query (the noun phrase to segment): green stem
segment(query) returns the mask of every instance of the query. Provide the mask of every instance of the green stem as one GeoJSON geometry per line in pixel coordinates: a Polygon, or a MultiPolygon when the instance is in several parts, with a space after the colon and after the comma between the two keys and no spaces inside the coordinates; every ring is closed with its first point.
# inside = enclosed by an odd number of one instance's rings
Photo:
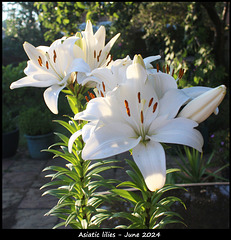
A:
{"type": "MultiPolygon", "coordinates": [[[[145,221],[145,225],[147,228],[148,229],[149,229],[150,217],[151,219],[150,212],[150,207],[147,207],[145,211],[146,215],[145,221]]],[[[148,196],[147,202],[151,204],[151,198],[152,197],[148,196]]]]}

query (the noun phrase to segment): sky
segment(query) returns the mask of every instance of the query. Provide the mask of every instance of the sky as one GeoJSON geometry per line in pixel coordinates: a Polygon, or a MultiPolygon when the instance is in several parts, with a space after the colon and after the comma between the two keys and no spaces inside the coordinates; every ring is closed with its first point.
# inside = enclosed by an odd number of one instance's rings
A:
{"type": "MultiPolygon", "coordinates": [[[[8,6],[8,3],[13,3],[11,2],[2,2],[2,10],[4,9],[8,9],[6,8],[13,6],[11,5],[8,6]]],[[[7,12],[2,11],[2,21],[5,21],[3,20],[7,19],[7,12]]]]}
{"type": "Polygon", "coordinates": [[[7,17],[7,13],[3,11],[3,9],[7,9],[8,2],[2,2],[2,21],[4,21],[7,17]]]}

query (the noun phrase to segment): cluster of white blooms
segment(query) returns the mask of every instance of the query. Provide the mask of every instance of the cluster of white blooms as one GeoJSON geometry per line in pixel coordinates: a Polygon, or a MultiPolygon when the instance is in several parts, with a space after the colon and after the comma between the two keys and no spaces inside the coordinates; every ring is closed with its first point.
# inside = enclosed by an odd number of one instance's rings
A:
{"type": "MultiPolygon", "coordinates": [[[[58,113],[57,103],[59,92],[73,82],[93,88],[96,96],[88,101],[86,109],[74,116],[74,120],[84,120],[89,122],[83,128],[72,135],[69,141],[69,153],[75,141],[81,134],[85,144],[82,153],[82,159],[87,160],[99,159],[112,156],[132,149],[132,155],[144,178],[149,190],[154,191],[164,186],[166,175],[166,165],[165,152],[161,143],[173,143],[186,145],[202,151],[203,143],[203,138],[201,134],[195,127],[210,116],[213,112],[218,113],[218,106],[223,99],[227,88],[223,85],[216,88],[200,87],[192,87],[184,89],[178,89],[177,84],[178,79],[174,79],[172,70],[167,67],[167,71],[160,72],[159,67],[155,70],[150,63],[161,58],[158,56],[152,56],[144,59],[139,55],[135,55],[133,60],[128,56],[123,59],[112,60],[110,53],[111,48],[119,36],[119,33],[105,45],[105,29],[102,25],[94,35],[91,22],[87,21],[86,29],[72,37],[57,40],[48,47],[40,46],[36,48],[28,43],[23,44],[29,59],[25,72],[27,76],[11,84],[11,89],[25,86],[42,87],[48,87],[44,93],[44,99],[49,109],[54,113],[58,113]]],[[[183,70],[179,71],[179,78],[183,77],[183,70]]]]}

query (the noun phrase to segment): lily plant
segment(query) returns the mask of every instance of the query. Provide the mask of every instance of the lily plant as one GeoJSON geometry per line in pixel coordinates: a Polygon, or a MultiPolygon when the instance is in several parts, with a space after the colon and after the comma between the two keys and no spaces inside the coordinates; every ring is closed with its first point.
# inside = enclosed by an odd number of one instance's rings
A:
{"type": "Polygon", "coordinates": [[[184,189],[174,185],[166,184],[166,174],[179,170],[166,168],[165,144],[171,143],[184,145],[202,152],[203,138],[201,134],[196,128],[198,124],[208,118],[212,112],[218,114],[218,107],[224,98],[226,89],[223,85],[214,89],[205,87],[194,87],[186,89],[178,89],[177,82],[183,76],[184,72],[181,68],[177,79],[173,79],[173,69],[161,72],[158,63],[154,69],[151,62],[158,60],[160,56],[151,56],[143,59],[141,55],[135,55],[133,61],[129,56],[113,61],[110,51],[120,34],[115,35],[105,46],[106,31],[102,25],[94,34],[91,22],[87,20],[86,29],[71,37],[64,37],[53,42],[50,46],[43,46],[35,47],[25,41],[23,46],[29,58],[28,65],[24,71],[27,76],[11,84],[11,89],[29,86],[47,88],[44,92],[44,99],[47,106],[54,114],[58,114],[58,97],[61,91],[65,93],[74,117],[67,116],[69,121],[56,121],[69,131],[69,136],[56,132],[61,141],[52,145],[46,151],[52,152],[55,157],[63,158],[67,163],[65,167],[51,166],[43,169],[56,172],[46,175],[52,180],[40,188],[49,188],[42,195],[50,194],[58,198],[57,204],[45,215],[55,215],[64,221],[54,227],[65,225],[80,229],[100,228],[103,221],[113,218],[126,218],[132,223],[128,226],[115,226],[115,228],[161,228],[169,223],[178,222],[174,217],[181,218],[180,215],[171,211],[171,206],[175,201],[179,202],[185,207],[184,203],[179,198],[172,196],[162,198],[162,194],[173,189],[184,189]],[[123,182],[116,179],[104,179],[100,173],[113,168],[118,168],[118,160],[105,159],[130,150],[134,161],[126,160],[127,164],[133,169],[126,172],[132,180],[123,182]],[[114,201],[127,201],[132,204],[130,213],[124,212],[118,213],[105,209],[104,204],[111,204],[114,201]],[[131,187],[142,193],[140,195],[118,187],[131,187]],[[105,194],[98,191],[100,186],[109,191],[105,194]]]}

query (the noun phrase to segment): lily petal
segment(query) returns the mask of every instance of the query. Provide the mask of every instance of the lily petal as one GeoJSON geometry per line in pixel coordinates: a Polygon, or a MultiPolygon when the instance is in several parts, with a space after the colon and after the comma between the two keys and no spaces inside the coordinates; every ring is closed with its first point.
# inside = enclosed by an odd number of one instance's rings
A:
{"type": "Polygon", "coordinates": [[[54,114],[58,114],[58,109],[57,104],[58,106],[58,97],[60,92],[64,87],[65,89],[65,85],[61,86],[56,84],[57,85],[53,85],[45,90],[43,96],[44,94],[44,99],[47,106],[54,114]]]}
{"type": "Polygon", "coordinates": [[[149,138],[154,141],[166,143],[170,143],[181,144],[189,146],[194,148],[201,152],[202,152],[202,147],[204,142],[201,133],[197,130],[193,128],[199,126],[196,122],[189,119],[184,118],[166,119],[164,120],[162,116],[159,118],[155,119],[150,127],[150,129],[149,133],[152,134],[149,138]]]}
{"type": "Polygon", "coordinates": [[[196,86],[194,87],[190,87],[181,89],[181,91],[182,91],[187,95],[189,96],[191,100],[208,91],[214,88],[209,87],[197,86],[196,86]]]}
{"type": "Polygon", "coordinates": [[[33,76],[27,76],[25,77],[20,79],[14,82],[10,85],[10,89],[13,89],[23,87],[29,86],[32,87],[48,87],[52,85],[52,84],[56,84],[57,83],[57,79],[53,78],[52,80],[52,78],[48,81],[43,81],[34,79],[33,76]]]}
{"type": "Polygon", "coordinates": [[[145,65],[147,65],[154,61],[155,61],[161,58],[161,56],[159,55],[155,55],[157,56],[152,56],[144,58],[143,60],[145,65]]]}
{"type": "Polygon", "coordinates": [[[94,49],[98,52],[97,53],[101,50],[102,50],[105,45],[105,41],[106,31],[104,26],[100,26],[100,28],[96,31],[95,35],[94,35],[97,40],[97,46],[96,44],[97,49],[94,49]]]}
{"type": "Polygon", "coordinates": [[[137,138],[134,134],[134,131],[129,125],[118,122],[112,123],[99,128],[92,132],[91,136],[88,140],[82,152],[82,158],[85,160],[89,160],[105,158],[128,151],[137,145],[142,137],[137,138]]]}
{"type": "Polygon", "coordinates": [[[140,81],[142,80],[142,84],[144,84],[146,82],[147,76],[147,72],[146,70],[141,64],[137,63],[133,63],[132,65],[128,66],[126,73],[127,79],[132,79],[140,81]]]}
{"type": "Polygon", "coordinates": [[[173,88],[173,89],[177,89],[177,84],[174,78],[170,75],[166,73],[159,72],[153,73],[157,70],[154,69],[149,70],[149,72],[154,72],[148,75],[148,81],[150,81],[154,88],[154,89],[158,89],[158,91],[156,91],[156,93],[159,99],[162,98],[165,93],[169,90],[173,88]]]}
{"type": "Polygon", "coordinates": [[[75,141],[82,133],[82,129],[78,131],[73,134],[70,138],[68,144],[68,151],[71,153],[72,152],[72,148],[75,141]]]}
{"type": "Polygon", "coordinates": [[[147,186],[148,187],[150,191],[155,191],[163,187],[165,183],[166,175],[166,162],[164,149],[160,143],[154,141],[150,141],[144,145],[141,141],[135,148],[134,146],[132,154],[134,159],[134,160],[141,172],[143,176],[147,186]]]}
{"type": "Polygon", "coordinates": [[[99,66],[103,65],[106,57],[110,52],[111,49],[114,44],[119,37],[120,35],[120,33],[119,33],[113,37],[106,45],[103,49],[101,54],[101,58],[99,58],[103,60],[100,60],[99,65],[99,66]]]}
{"type": "Polygon", "coordinates": [[[159,107],[159,112],[158,116],[165,115],[167,114],[169,118],[174,118],[178,112],[181,106],[187,101],[189,97],[183,92],[179,89],[171,89],[164,94],[164,95],[159,101],[160,106],[159,107]]]}

